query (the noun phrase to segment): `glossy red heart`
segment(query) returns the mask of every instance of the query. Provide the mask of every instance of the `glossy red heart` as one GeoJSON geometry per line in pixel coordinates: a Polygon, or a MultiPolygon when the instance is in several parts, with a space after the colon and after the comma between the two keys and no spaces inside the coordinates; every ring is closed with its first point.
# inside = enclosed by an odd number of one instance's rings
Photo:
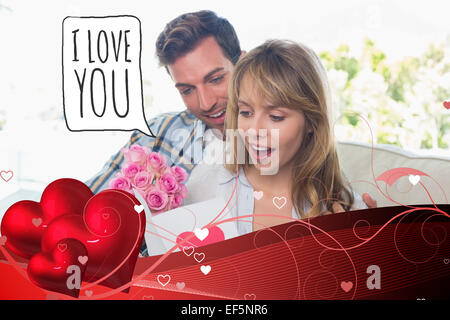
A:
{"type": "Polygon", "coordinates": [[[136,212],[134,206],[141,203],[130,193],[119,190],[104,190],[90,199],[87,203],[83,215],[64,215],[56,218],[49,224],[42,238],[42,251],[48,251],[56,245],[62,238],[74,238],[80,241],[86,246],[89,258],[84,281],[93,282],[98,280],[113,272],[108,278],[99,283],[115,289],[131,281],[132,276],[144,235],[146,221],[144,211],[136,212]]]}
{"type": "Polygon", "coordinates": [[[86,269],[86,264],[79,263],[79,256],[83,257],[87,255],[87,249],[81,242],[75,239],[66,238],[60,240],[51,251],[39,253],[33,256],[29,262],[27,270],[29,279],[36,285],[45,289],[58,292],[69,295],[74,297],[78,297],[82,280],[86,269]]]}
{"type": "Polygon", "coordinates": [[[87,202],[93,195],[92,191],[83,183],[74,179],[59,179],[49,184],[43,192],[39,203],[37,202],[26,200],[18,202],[9,207],[3,217],[1,224],[1,234],[7,236],[6,248],[10,250],[16,254],[26,258],[30,258],[37,253],[41,251],[41,238],[48,225],[55,217],[67,214],[75,214],[82,215],[84,207],[87,202]]]}

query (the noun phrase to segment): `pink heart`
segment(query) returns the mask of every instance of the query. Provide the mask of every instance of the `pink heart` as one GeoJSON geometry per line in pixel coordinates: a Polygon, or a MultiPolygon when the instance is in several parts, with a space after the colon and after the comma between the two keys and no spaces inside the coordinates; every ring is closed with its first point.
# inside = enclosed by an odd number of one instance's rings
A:
{"type": "Polygon", "coordinates": [[[59,298],[57,294],[55,294],[49,293],[48,295],[47,293],[46,300],[58,300],[58,298],[59,298]]]}
{"type": "Polygon", "coordinates": [[[37,227],[39,227],[42,223],[42,218],[33,218],[32,220],[32,224],[36,226],[37,227]]]}
{"type": "Polygon", "coordinates": [[[244,294],[244,299],[247,300],[256,300],[256,295],[254,294],[244,294]]]}
{"type": "Polygon", "coordinates": [[[260,200],[263,196],[263,191],[254,191],[253,196],[254,194],[254,197],[256,200],[260,200]]]}
{"type": "Polygon", "coordinates": [[[4,245],[6,243],[7,239],[7,237],[5,236],[1,236],[0,239],[0,245],[4,245]]]}
{"type": "Polygon", "coordinates": [[[6,182],[10,181],[11,180],[13,176],[13,172],[12,170],[6,171],[2,170],[1,172],[0,170],[0,177],[6,182]]]}
{"type": "Polygon", "coordinates": [[[85,293],[87,297],[91,297],[93,293],[93,291],[91,290],[86,290],[85,293]]]}
{"type": "Polygon", "coordinates": [[[176,285],[177,289],[181,291],[182,290],[184,289],[185,285],[185,283],[183,282],[180,282],[176,283],[176,285]]]}
{"type": "Polygon", "coordinates": [[[88,256],[79,256],[78,259],[79,262],[84,265],[88,260],[88,256]]]}
{"type": "Polygon", "coordinates": [[[178,235],[176,242],[180,245],[184,240],[190,237],[190,239],[183,243],[183,246],[187,245],[191,245],[197,247],[203,246],[209,244],[225,240],[225,236],[222,230],[217,226],[213,226],[209,228],[209,233],[207,237],[202,240],[198,239],[193,232],[184,232],[178,235]]]}
{"type": "Polygon", "coordinates": [[[345,282],[347,281],[342,281],[341,283],[341,287],[345,292],[349,292],[352,288],[353,287],[353,283],[351,281],[345,282]]]}

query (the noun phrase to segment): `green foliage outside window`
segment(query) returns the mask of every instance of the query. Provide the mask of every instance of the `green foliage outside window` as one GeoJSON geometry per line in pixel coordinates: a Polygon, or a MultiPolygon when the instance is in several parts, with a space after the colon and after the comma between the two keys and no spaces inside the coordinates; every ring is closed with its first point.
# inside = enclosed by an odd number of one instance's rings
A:
{"type": "Polygon", "coordinates": [[[348,46],[342,45],[333,51],[321,52],[319,55],[328,72],[332,92],[335,120],[335,131],[339,140],[350,140],[371,143],[370,129],[372,129],[374,143],[396,145],[408,149],[448,149],[450,142],[450,111],[443,106],[443,102],[450,100],[450,50],[442,45],[430,45],[426,51],[419,57],[406,57],[399,61],[389,61],[387,55],[375,46],[373,41],[367,38],[360,57],[351,56],[348,46]],[[361,121],[360,115],[369,122],[370,130],[365,121],[361,121]]]}

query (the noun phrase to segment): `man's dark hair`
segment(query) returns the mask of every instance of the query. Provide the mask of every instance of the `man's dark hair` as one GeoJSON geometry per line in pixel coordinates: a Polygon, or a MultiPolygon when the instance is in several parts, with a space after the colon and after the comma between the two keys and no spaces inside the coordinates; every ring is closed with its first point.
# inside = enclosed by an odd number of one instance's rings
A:
{"type": "Polygon", "coordinates": [[[165,28],[160,34],[156,42],[156,54],[159,60],[160,65],[167,67],[167,65],[173,64],[175,60],[191,51],[197,46],[200,41],[209,36],[213,36],[220,47],[225,57],[229,59],[234,64],[236,64],[241,53],[240,44],[233,26],[224,18],[218,17],[214,12],[206,10],[196,12],[183,14],[168,23],[165,28]]]}

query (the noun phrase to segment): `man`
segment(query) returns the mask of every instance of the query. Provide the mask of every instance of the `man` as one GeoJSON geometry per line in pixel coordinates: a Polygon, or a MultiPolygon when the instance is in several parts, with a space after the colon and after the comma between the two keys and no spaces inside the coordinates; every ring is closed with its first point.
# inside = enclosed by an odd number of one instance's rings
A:
{"type": "MultiPolygon", "coordinates": [[[[151,131],[157,134],[156,138],[149,137],[137,131],[133,133],[125,148],[135,143],[152,148],[156,152],[162,153],[168,157],[172,164],[180,165],[190,173],[195,165],[202,157],[205,142],[202,138],[207,127],[214,129],[223,130],[227,99],[228,81],[234,65],[242,54],[239,42],[233,27],[226,19],[220,18],[210,11],[200,11],[200,12],[184,14],[170,22],[159,36],[156,45],[156,52],[161,65],[165,67],[174,82],[187,108],[184,112],[162,114],[148,122],[151,131]],[[179,133],[186,133],[186,137],[181,137],[179,133]]],[[[120,151],[107,162],[102,171],[90,180],[88,184],[95,193],[107,188],[110,180],[119,170],[124,158],[123,153],[120,151]]]]}
{"type": "MultiPolygon", "coordinates": [[[[244,52],[241,50],[238,38],[233,27],[226,19],[219,17],[211,11],[200,11],[181,15],[168,23],[156,41],[156,52],[161,66],[164,66],[175,84],[187,108],[184,112],[161,114],[148,122],[151,131],[156,134],[156,138],[149,137],[137,131],[133,133],[125,148],[133,144],[137,144],[151,148],[155,152],[159,152],[167,156],[170,165],[178,165],[186,169],[189,174],[198,162],[202,160],[206,142],[204,138],[206,129],[216,129],[223,132],[228,90],[228,81],[235,65],[244,52]]],[[[120,169],[124,159],[123,153],[119,151],[105,165],[102,171],[86,183],[96,193],[108,187],[109,182],[120,169]]],[[[369,207],[375,207],[376,203],[368,194],[364,194],[363,199],[369,207]]],[[[334,212],[340,212],[345,211],[336,203],[334,212]]],[[[145,242],[140,252],[146,253],[145,242]]]]}

